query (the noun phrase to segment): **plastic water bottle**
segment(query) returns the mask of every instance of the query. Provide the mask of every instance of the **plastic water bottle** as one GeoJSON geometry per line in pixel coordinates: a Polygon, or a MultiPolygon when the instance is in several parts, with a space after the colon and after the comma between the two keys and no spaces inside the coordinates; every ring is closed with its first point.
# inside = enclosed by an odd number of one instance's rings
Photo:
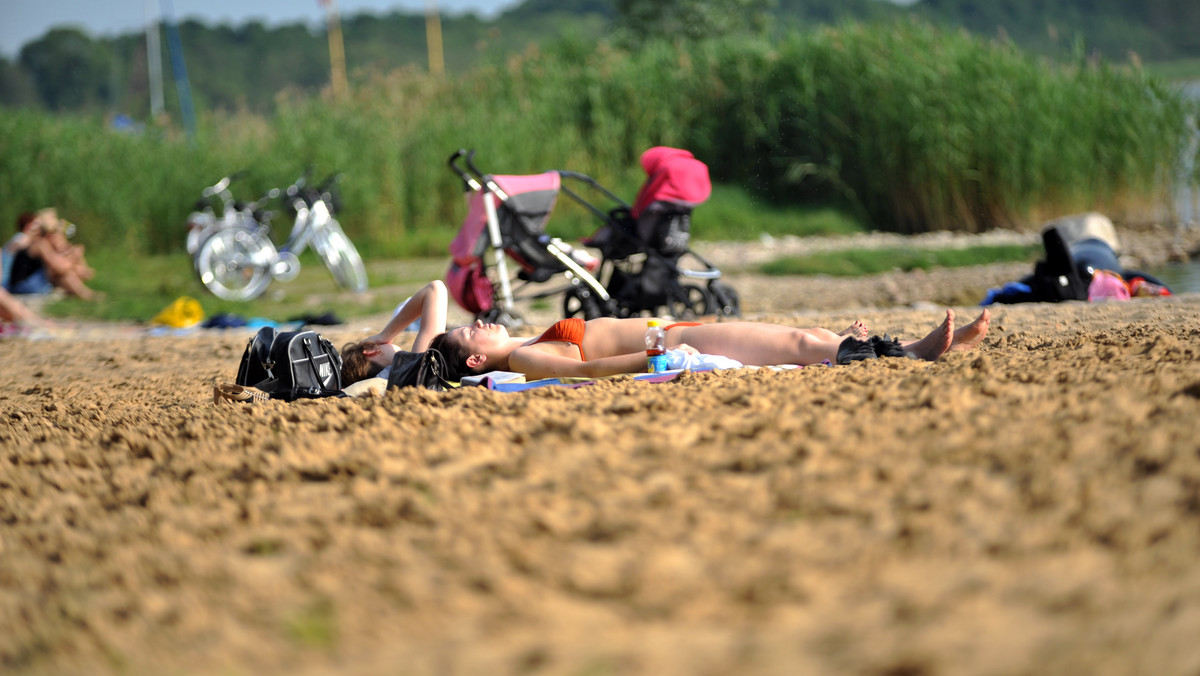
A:
{"type": "Polygon", "coordinates": [[[661,321],[657,319],[649,319],[645,337],[647,361],[647,372],[653,373],[662,372],[668,370],[666,364],[665,332],[661,325],[661,321]]]}

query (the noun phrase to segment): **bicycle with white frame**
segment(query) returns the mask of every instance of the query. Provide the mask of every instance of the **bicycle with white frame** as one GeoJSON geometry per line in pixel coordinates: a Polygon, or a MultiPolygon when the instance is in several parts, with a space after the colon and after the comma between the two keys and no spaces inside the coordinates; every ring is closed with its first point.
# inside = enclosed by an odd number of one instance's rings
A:
{"type": "Polygon", "coordinates": [[[361,257],[334,216],[333,186],[342,176],[334,174],[317,187],[309,187],[304,176],[283,192],[273,191],[267,195],[272,198],[282,195],[286,205],[294,214],[293,226],[285,242],[277,248],[270,236],[270,213],[257,208],[251,209],[254,219],[214,230],[198,247],[195,257],[197,271],[204,286],[217,297],[233,301],[248,301],[260,296],[273,281],[287,282],[294,279],[300,271],[299,254],[310,245],[322,259],[339,285],[355,292],[366,291],[368,281],[361,257]]]}

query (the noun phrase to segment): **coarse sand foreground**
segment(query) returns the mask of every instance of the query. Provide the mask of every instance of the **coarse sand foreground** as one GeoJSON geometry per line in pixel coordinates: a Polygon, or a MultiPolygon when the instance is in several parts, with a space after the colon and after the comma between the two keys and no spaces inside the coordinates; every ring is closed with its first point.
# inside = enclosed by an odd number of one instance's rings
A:
{"type": "MultiPolygon", "coordinates": [[[[1200,658],[1200,295],[1118,303],[997,307],[983,346],[929,363],[894,358],[838,367],[689,374],[664,385],[617,379],[578,389],[548,388],[522,393],[404,391],[379,399],[213,406],[211,381],[232,379],[247,333],[160,339],[115,330],[103,339],[0,340],[0,671],[17,674],[1006,674],[1197,674],[1200,658]]],[[[857,316],[875,330],[915,338],[942,319],[939,309],[870,310],[857,316]]],[[[797,325],[845,326],[846,314],[762,317],[797,325]]],[[[362,335],[345,329],[324,331],[337,344],[362,335]]]]}

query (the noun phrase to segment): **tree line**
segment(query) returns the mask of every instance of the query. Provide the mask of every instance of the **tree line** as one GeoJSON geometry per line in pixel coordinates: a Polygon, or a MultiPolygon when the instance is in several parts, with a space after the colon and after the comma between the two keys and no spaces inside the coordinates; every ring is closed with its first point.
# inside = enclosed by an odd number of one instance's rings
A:
{"type": "MultiPolygon", "coordinates": [[[[1123,62],[1133,57],[1147,62],[1200,57],[1200,4],[1163,0],[1064,0],[1050,4],[1035,0],[921,0],[907,7],[878,0],[527,0],[488,21],[471,12],[442,18],[446,68],[452,74],[566,37],[585,44],[608,39],[630,48],[654,38],[696,40],[742,33],[758,36],[853,21],[882,21],[908,15],[939,25],[962,27],[978,35],[1013,42],[1024,50],[1057,58],[1076,58],[1080,52],[1123,62]]],[[[256,21],[233,26],[188,20],[178,26],[192,94],[199,110],[271,112],[281,92],[316,93],[330,81],[329,53],[325,27],[294,23],[270,27],[256,21]]],[[[95,38],[75,28],[59,27],[23,46],[15,60],[0,59],[0,105],[60,111],[123,113],[144,120],[151,106],[145,33],[133,32],[110,38],[95,38]]],[[[341,17],[348,72],[360,81],[398,68],[427,68],[426,22],[424,14],[396,11],[385,14],[361,13],[341,17]]],[[[166,104],[177,111],[170,64],[164,40],[162,72],[166,75],[166,104]]]]}

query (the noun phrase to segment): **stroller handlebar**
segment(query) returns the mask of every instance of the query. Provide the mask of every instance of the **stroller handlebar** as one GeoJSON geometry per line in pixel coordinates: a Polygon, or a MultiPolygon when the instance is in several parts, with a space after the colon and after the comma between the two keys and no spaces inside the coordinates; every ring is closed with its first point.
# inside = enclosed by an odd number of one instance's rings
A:
{"type": "Polygon", "coordinates": [[[448,161],[448,165],[463,181],[465,191],[478,191],[483,187],[477,180],[464,170],[457,164],[460,159],[465,157],[467,163],[471,170],[482,178],[478,171],[474,166],[472,160],[475,150],[460,149],[451,155],[448,161]]]}
{"type": "Polygon", "coordinates": [[[465,157],[465,161],[468,167],[474,175],[482,179],[484,178],[483,172],[480,171],[476,166],[473,161],[476,150],[472,149],[467,152],[465,157]]]}
{"type": "Polygon", "coordinates": [[[502,200],[507,200],[509,195],[495,182],[491,176],[486,175],[474,164],[473,160],[475,149],[460,149],[451,156],[448,165],[463,179],[467,191],[480,191],[486,186],[488,191],[496,195],[502,200]],[[471,174],[469,174],[456,164],[460,158],[465,158],[465,162],[471,174]]]}

